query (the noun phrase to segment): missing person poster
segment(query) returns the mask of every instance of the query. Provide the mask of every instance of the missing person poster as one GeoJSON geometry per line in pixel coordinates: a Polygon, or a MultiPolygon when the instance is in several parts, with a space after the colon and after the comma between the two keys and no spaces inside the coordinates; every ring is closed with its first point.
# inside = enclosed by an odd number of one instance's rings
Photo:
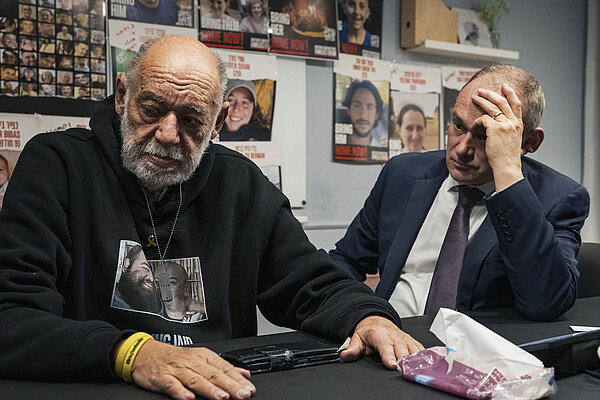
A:
{"type": "Polygon", "coordinates": [[[440,149],[440,125],[439,121],[441,84],[441,72],[439,68],[429,68],[412,65],[391,64],[391,75],[389,141],[389,157],[402,153],[413,152],[421,152],[440,149]]]}
{"type": "Polygon", "coordinates": [[[272,53],[309,57],[331,59],[338,59],[337,36],[337,3],[333,0],[270,0],[271,39],[270,44],[272,53]]]}
{"type": "Polygon", "coordinates": [[[364,56],[374,58],[381,58],[381,41],[383,0],[337,0],[338,4],[338,23],[340,50],[341,53],[364,56]]]}
{"type": "Polygon", "coordinates": [[[218,136],[214,141],[226,146],[243,154],[258,165],[274,184],[281,186],[280,169],[280,142],[277,137],[277,133],[272,131],[272,124],[274,113],[277,61],[275,56],[255,53],[223,50],[214,50],[223,60],[227,69],[228,83],[225,94],[225,99],[229,104],[228,114],[218,136]]]}
{"type": "Polygon", "coordinates": [[[58,116],[48,116],[21,114],[0,113],[0,210],[3,204],[5,191],[10,181],[11,174],[17,162],[21,152],[26,143],[35,135],[39,133],[63,130],[73,127],[88,128],[88,124],[89,118],[58,116]]]}
{"type": "Polygon", "coordinates": [[[443,141],[445,149],[447,140],[447,131],[451,118],[451,111],[454,105],[459,92],[462,88],[479,69],[474,68],[451,66],[441,66],[441,73],[443,92],[443,128],[442,126],[444,140],[443,141]]]}
{"type": "Polygon", "coordinates": [[[334,62],[335,81],[334,106],[334,136],[333,161],[356,163],[385,163],[388,159],[389,92],[390,86],[390,62],[362,57],[345,55],[341,54],[339,60],[334,62]]]}
{"type": "Polygon", "coordinates": [[[199,0],[200,27],[198,39],[207,45],[213,47],[264,52],[268,50],[269,7],[268,0],[245,0],[241,1],[231,0],[199,0]]]}
{"type": "Polygon", "coordinates": [[[104,0],[85,0],[29,1],[3,2],[0,13],[0,91],[2,95],[23,97],[60,97],[70,99],[85,99],[102,100],[106,94],[105,22],[103,15],[104,0]]]}
{"type": "Polygon", "coordinates": [[[109,19],[115,19],[173,26],[190,27],[194,26],[193,0],[107,0],[108,12],[109,19]]]}

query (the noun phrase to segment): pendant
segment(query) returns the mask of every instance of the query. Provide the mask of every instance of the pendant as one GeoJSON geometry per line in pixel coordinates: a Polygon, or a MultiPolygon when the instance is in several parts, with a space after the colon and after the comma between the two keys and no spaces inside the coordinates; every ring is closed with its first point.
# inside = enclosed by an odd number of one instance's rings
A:
{"type": "Polygon", "coordinates": [[[151,246],[157,247],[157,244],[154,235],[149,235],[147,239],[148,241],[148,245],[147,243],[146,247],[153,247],[151,246]]]}

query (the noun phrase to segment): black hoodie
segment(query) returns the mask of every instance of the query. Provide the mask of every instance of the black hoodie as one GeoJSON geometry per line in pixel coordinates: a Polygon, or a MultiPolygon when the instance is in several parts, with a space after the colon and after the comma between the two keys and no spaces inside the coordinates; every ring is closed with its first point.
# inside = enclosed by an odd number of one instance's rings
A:
{"type": "MultiPolygon", "coordinates": [[[[183,184],[183,201],[166,259],[197,258],[200,264],[207,319],[192,323],[171,321],[159,315],[111,308],[122,240],[140,243],[148,260],[159,260],[156,248],[146,246],[152,228],[144,194],[136,178],[123,169],[120,157],[119,119],[114,110],[114,98],[109,97],[97,107],[90,121],[91,130],[77,129],[38,135],[28,142],[14,171],[0,217],[0,376],[4,378],[66,381],[115,379],[110,370],[110,353],[115,344],[133,330],[149,332],[158,339],[173,344],[202,343],[257,334],[256,303],[267,318],[276,324],[343,340],[365,316],[374,314],[386,316],[399,324],[399,319],[389,303],[374,296],[367,287],[335,267],[326,253],[315,249],[292,214],[286,197],[268,181],[256,166],[241,155],[218,145],[210,144],[194,175],[183,184]]],[[[176,184],[152,210],[158,238],[163,249],[169,236],[179,201],[179,188],[176,184]]]]}

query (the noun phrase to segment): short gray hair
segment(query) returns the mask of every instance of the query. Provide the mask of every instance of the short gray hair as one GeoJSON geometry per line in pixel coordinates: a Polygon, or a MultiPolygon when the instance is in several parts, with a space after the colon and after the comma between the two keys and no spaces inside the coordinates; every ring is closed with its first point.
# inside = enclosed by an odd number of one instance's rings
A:
{"type": "Polygon", "coordinates": [[[489,78],[489,82],[496,82],[493,76],[498,76],[515,86],[515,90],[522,96],[524,103],[522,106],[522,117],[524,128],[523,135],[525,136],[539,125],[545,105],[545,98],[540,84],[536,78],[530,73],[520,68],[506,64],[502,64],[485,67],[475,73],[463,87],[464,88],[470,83],[479,78],[486,80],[489,78]]]}

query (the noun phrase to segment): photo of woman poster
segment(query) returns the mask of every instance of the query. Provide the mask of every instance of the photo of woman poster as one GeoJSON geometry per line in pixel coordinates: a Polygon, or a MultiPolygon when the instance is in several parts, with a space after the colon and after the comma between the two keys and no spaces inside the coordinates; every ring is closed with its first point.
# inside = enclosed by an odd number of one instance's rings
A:
{"type": "Polygon", "coordinates": [[[390,123],[389,156],[410,152],[421,152],[440,149],[439,120],[439,93],[406,93],[392,90],[390,94],[390,123]]]}
{"type": "Polygon", "coordinates": [[[229,104],[228,115],[222,128],[219,134],[219,141],[271,141],[272,103],[274,92],[274,81],[267,79],[253,80],[229,79],[227,89],[225,95],[225,99],[229,104]],[[267,118],[264,114],[262,108],[266,109],[267,118]],[[261,98],[263,99],[262,107],[259,101],[261,98]]]}
{"type": "Polygon", "coordinates": [[[375,58],[381,58],[381,43],[380,39],[381,35],[383,0],[338,0],[338,21],[340,52],[347,54],[360,55],[375,58]]]}
{"type": "Polygon", "coordinates": [[[420,152],[440,149],[443,142],[440,135],[440,117],[441,69],[414,65],[406,65],[392,63],[390,78],[391,83],[390,104],[390,137],[389,148],[391,157],[397,154],[411,152],[420,152]]]}
{"type": "Polygon", "coordinates": [[[336,3],[332,0],[270,0],[271,33],[271,52],[290,55],[332,59],[337,59],[338,55],[337,42],[337,30],[336,3]]]}
{"type": "Polygon", "coordinates": [[[233,49],[266,52],[268,48],[268,29],[269,25],[268,0],[200,0],[199,7],[199,18],[200,22],[199,39],[208,46],[233,49]]]}

